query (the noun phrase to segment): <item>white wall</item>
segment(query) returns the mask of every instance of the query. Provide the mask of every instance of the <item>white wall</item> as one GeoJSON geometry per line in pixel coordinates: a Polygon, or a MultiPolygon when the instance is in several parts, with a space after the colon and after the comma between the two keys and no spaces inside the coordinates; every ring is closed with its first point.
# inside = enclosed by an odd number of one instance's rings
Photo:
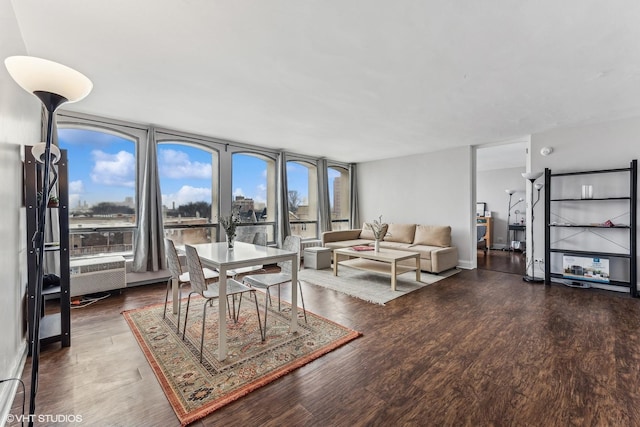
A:
{"type": "Polygon", "coordinates": [[[452,242],[459,250],[459,266],[466,268],[473,268],[476,262],[475,237],[475,206],[470,199],[475,183],[475,169],[472,159],[472,150],[470,146],[432,153],[363,163],[358,165],[358,190],[360,217],[362,221],[370,221],[382,214],[385,222],[392,223],[413,223],[433,225],[450,225],[452,229],[452,242]]]}
{"type": "MultiPolygon", "coordinates": [[[[565,171],[577,171],[628,167],[631,160],[640,158],[640,117],[587,126],[561,129],[532,135],[531,144],[531,171],[542,171],[546,168],[550,168],[553,173],[565,171]],[[540,155],[540,149],[546,146],[553,147],[554,152],[546,157],[540,155]]],[[[536,205],[535,219],[535,258],[544,258],[544,223],[538,219],[544,216],[544,203],[536,205]]],[[[544,182],[542,177],[539,182],[544,182]]]]}
{"type": "MultiPolygon", "coordinates": [[[[40,102],[34,97],[22,90],[9,76],[3,62],[7,56],[25,54],[25,50],[10,2],[2,1],[0,5],[0,26],[2,33],[0,41],[0,107],[0,198],[2,205],[0,212],[0,221],[2,233],[2,243],[0,247],[0,269],[2,276],[0,283],[0,322],[2,329],[0,344],[0,378],[20,377],[26,345],[23,310],[26,286],[26,244],[24,212],[22,205],[22,176],[21,145],[37,143],[40,139],[40,102]]],[[[0,387],[0,420],[4,419],[12,402],[16,382],[5,382],[0,387]]]]}
{"type": "MultiPolygon", "coordinates": [[[[491,213],[493,219],[492,248],[498,249],[502,249],[509,246],[507,235],[507,227],[509,196],[505,191],[507,189],[516,190],[512,197],[512,205],[516,204],[519,198],[525,198],[526,190],[526,182],[522,177],[522,172],[525,172],[525,168],[517,168],[511,168],[481,171],[477,171],[476,192],[476,200],[479,202],[487,202],[487,208],[491,213]]],[[[524,201],[512,207],[511,218],[511,223],[516,222],[516,209],[523,213],[517,217],[524,219],[526,208],[524,201]]],[[[524,240],[524,236],[519,235],[518,240],[524,240]]],[[[516,237],[513,233],[511,237],[516,237]]]]}

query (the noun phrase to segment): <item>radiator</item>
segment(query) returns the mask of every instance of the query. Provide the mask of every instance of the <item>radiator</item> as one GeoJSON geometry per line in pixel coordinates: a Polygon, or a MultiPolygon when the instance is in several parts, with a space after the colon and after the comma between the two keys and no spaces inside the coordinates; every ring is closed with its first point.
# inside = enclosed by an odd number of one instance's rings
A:
{"type": "Polygon", "coordinates": [[[108,256],[104,257],[89,258],[72,260],[70,262],[70,296],[84,295],[112,290],[126,288],[126,270],[124,257],[120,256],[108,256]]]}
{"type": "Polygon", "coordinates": [[[304,240],[306,241],[301,241],[300,254],[301,259],[305,258],[304,257],[304,249],[311,247],[318,247],[322,246],[322,241],[320,240],[304,240]]]}

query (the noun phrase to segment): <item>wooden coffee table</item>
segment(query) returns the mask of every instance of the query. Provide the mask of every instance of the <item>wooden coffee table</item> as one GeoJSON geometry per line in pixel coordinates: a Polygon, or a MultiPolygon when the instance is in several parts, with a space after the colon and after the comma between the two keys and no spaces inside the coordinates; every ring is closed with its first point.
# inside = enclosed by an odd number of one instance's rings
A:
{"type": "Polygon", "coordinates": [[[379,252],[372,251],[360,251],[350,248],[333,249],[333,266],[334,276],[338,276],[338,266],[340,265],[363,270],[376,272],[391,275],[391,290],[396,291],[397,276],[406,272],[415,270],[416,274],[416,281],[420,282],[420,254],[416,252],[411,252],[380,248],[379,252]],[[415,266],[403,265],[399,265],[398,262],[409,259],[415,259],[415,266]]]}

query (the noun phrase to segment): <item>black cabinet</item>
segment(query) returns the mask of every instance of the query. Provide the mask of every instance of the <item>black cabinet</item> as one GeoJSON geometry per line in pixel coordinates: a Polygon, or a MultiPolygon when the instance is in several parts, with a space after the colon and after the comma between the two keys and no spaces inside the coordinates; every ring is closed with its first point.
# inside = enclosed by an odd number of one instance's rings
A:
{"type": "Polygon", "coordinates": [[[610,272],[609,285],[628,287],[632,296],[637,297],[637,263],[636,240],[637,212],[637,160],[632,160],[627,168],[554,173],[549,169],[545,169],[545,283],[550,285],[552,278],[563,279],[567,278],[566,266],[560,264],[560,257],[564,255],[579,257],[595,257],[607,259],[610,263],[610,272]]]}
{"type": "MultiPolygon", "coordinates": [[[[60,302],[60,310],[55,313],[45,313],[44,304],[40,314],[39,336],[41,344],[60,342],[63,347],[69,347],[71,342],[70,314],[69,226],[67,156],[66,150],[61,150],[60,158],[57,164],[52,166],[56,170],[57,177],[53,186],[56,190],[58,201],[57,206],[51,203],[47,210],[47,224],[55,233],[45,233],[45,239],[44,260],[38,260],[38,248],[34,238],[38,232],[39,210],[39,201],[43,181],[44,165],[36,161],[32,153],[32,146],[25,146],[25,165],[24,170],[27,243],[27,271],[28,275],[27,294],[28,301],[27,314],[29,320],[34,319],[36,287],[38,280],[38,266],[40,262],[44,262],[44,272],[54,274],[59,277],[59,286],[43,288],[42,296],[43,300],[59,298],[60,302]]],[[[31,335],[31,328],[27,329],[31,335]]],[[[29,343],[33,338],[29,336],[29,343]]]]}

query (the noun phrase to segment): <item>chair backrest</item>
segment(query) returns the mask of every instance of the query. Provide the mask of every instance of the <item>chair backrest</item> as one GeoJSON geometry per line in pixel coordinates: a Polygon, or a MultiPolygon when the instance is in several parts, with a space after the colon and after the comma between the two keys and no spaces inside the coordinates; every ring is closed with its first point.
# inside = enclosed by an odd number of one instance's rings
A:
{"type": "Polygon", "coordinates": [[[192,290],[202,295],[207,288],[207,286],[204,274],[199,256],[196,249],[192,246],[188,245],[185,245],[186,255],[190,281],[192,290]]]}
{"type": "MultiPolygon", "coordinates": [[[[282,249],[289,251],[296,252],[297,256],[297,269],[300,270],[300,251],[301,241],[300,237],[296,236],[287,236],[283,243],[282,249]]],[[[281,262],[277,263],[281,270],[281,273],[286,274],[291,274],[292,270],[291,261],[281,262]]]]}
{"type": "Polygon", "coordinates": [[[174,243],[171,239],[166,238],[164,239],[165,245],[165,250],[167,258],[168,263],[168,267],[170,271],[173,278],[177,280],[182,273],[182,269],[174,243]]]}
{"type": "Polygon", "coordinates": [[[487,226],[485,225],[478,225],[477,228],[477,242],[479,242],[483,240],[486,234],[487,226]]]}
{"type": "Polygon", "coordinates": [[[265,246],[267,245],[267,233],[265,232],[256,232],[254,235],[252,243],[256,245],[265,246]]]}

